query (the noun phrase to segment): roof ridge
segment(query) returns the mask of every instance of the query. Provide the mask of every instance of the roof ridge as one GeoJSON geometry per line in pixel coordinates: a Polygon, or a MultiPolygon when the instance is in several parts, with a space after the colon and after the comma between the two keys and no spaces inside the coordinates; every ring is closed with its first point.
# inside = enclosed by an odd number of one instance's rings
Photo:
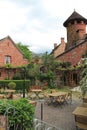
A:
{"type": "Polygon", "coordinates": [[[74,11],[67,19],[63,24],[66,28],[67,26],[67,24],[72,21],[75,20],[83,20],[87,25],[87,19],[74,10],[74,11]]]}

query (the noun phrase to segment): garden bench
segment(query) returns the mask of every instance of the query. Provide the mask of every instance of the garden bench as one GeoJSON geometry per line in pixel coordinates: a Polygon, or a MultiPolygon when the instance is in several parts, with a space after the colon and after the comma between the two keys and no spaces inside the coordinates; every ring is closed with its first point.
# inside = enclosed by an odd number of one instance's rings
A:
{"type": "Polygon", "coordinates": [[[87,125],[83,123],[76,122],[76,124],[77,130],[78,130],[78,128],[85,130],[87,130],[87,125]]]}
{"type": "Polygon", "coordinates": [[[75,120],[76,128],[81,128],[79,129],[87,130],[87,108],[85,107],[77,107],[74,111],[73,113],[75,117],[75,120]]]}

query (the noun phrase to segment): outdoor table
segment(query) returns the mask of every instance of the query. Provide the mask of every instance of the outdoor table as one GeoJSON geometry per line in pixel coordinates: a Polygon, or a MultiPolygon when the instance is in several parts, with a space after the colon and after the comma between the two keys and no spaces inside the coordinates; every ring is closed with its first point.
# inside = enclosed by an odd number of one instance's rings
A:
{"type": "Polygon", "coordinates": [[[62,95],[66,95],[68,93],[64,92],[56,92],[48,94],[50,97],[57,97],[62,95]]]}
{"type": "Polygon", "coordinates": [[[39,93],[42,92],[42,89],[32,89],[31,92],[34,92],[38,98],[39,93]]]}
{"type": "MultiPolygon", "coordinates": [[[[68,92],[54,92],[49,94],[47,95],[49,95],[51,104],[54,104],[56,101],[58,99],[62,96],[66,97],[67,93],[68,92]]],[[[65,98],[64,100],[66,100],[65,98]]]]}
{"type": "Polygon", "coordinates": [[[38,102],[31,100],[29,100],[29,103],[34,106],[36,106],[36,103],[38,102]]]}
{"type": "Polygon", "coordinates": [[[10,96],[13,98],[13,94],[15,91],[16,90],[6,89],[5,91],[7,100],[10,96]]]}
{"type": "Polygon", "coordinates": [[[13,92],[14,94],[15,90],[7,89],[6,89],[5,92],[9,93],[13,92]]]}
{"type": "Polygon", "coordinates": [[[0,94],[0,99],[3,99],[4,98],[4,94],[0,94]]]}
{"type": "Polygon", "coordinates": [[[73,112],[73,113],[75,117],[75,119],[76,127],[78,127],[82,129],[87,130],[87,108],[85,107],[77,107],[73,112]]]}

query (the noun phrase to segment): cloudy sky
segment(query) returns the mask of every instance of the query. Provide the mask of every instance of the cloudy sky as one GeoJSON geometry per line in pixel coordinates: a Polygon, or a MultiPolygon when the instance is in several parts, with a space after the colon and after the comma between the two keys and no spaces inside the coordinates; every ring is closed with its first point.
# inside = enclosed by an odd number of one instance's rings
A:
{"type": "Polygon", "coordinates": [[[21,42],[23,44],[28,45],[30,50],[36,53],[51,52],[54,47],[54,43],[55,43],[59,44],[60,42],[61,37],[64,37],[66,43],[66,28],[64,27],[63,26],[64,21],[73,13],[74,9],[80,14],[86,18],[87,18],[87,4],[86,0],[81,1],[79,0],[0,0],[0,39],[1,39],[9,35],[12,38],[15,43],[21,42]]]}

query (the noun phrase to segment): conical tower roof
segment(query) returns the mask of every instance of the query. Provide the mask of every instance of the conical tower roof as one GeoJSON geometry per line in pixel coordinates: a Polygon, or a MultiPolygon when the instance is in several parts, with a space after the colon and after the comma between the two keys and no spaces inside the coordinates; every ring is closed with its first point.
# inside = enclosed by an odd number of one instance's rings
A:
{"type": "Polygon", "coordinates": [[[69,18],[62,24],[66,27],[68,26],[66,25],[70,22],[72,22],[76,20],[83,21],[87,24],[87,19],[85,18],[75,11],[69,16],[71,17],[67,17],[69,18]]]}

